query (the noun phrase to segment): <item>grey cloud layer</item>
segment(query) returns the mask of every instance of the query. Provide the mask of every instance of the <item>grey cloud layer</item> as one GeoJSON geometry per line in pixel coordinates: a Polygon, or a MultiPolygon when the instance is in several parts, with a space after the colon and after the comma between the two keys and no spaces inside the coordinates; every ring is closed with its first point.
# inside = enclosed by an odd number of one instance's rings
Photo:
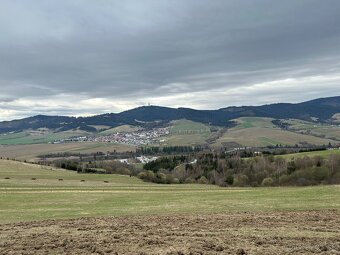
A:
{"type": "MultiPolygon", "coordinates": [[[[141,103],[150,102],[177,107],[180,98],[188,106],[205,108],[222,107],[234,104],[254,104],[265,103],[272,100],[289,101],[308,99],[313,96],[331,96],[339,85],[340,53],[340,2],[336,0],[319,1],[307,0],[270,1],[262,0],[217,0],[213,1],[201,0],[171,1],[160,0],[92,1],[28,1],[4,0],[0,4],[0,119],[33,114],[21,107],[22,102],[30,102],[42,99],[53,99],[57,107],[52,112],[82,114],[121,110],[136,106],[141,103]],[[290,93],[284,85],[274,82],[286,79],[298,79],[298,84],[306,89],[306,97],[290,93]],[[72,103],[75,95],[86,101],[95,98],[101,99],[93,109],[72,103]],[[236,89],[254,87],[250,95],[237,96],[236,89]],[[315,76],[321,77],[319,87],[310,85],[309,80],[315,76]],[[256,90],[256,84],[267,84],[267,89],[256,90]],[[111,109],[103,106],[112,101],[111,109]],[[199,97],[200,93],[206,95],[203,101],[199,97]],[[262,96],[265,90],[267,97],[262,96]],[[325,86],[327,91],[321,89],[325,86]]],[[[46,112],[46,108],[37,107],[35,112],[46,112]]]]}

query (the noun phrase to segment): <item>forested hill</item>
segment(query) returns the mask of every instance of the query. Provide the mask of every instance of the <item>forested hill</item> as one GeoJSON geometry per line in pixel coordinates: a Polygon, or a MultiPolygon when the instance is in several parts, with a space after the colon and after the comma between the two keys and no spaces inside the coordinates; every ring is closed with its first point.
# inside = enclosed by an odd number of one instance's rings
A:
{"type": "Polygon", "coordinates": [[[208,124],[220,126],[226,126],[230,125],[230,120],[241,117],[253,116],[256,117],[268,117],[280,119],[291,118],[313,121],[317,120],[321,122],[331,122],[334,115],[340,112],[340,96],[335,97],[322,98],[296,104],[282,103],[256,106],[229,107],[216,110],[196,110],[188,108],[172,108],[156,106],[145,106],[115,114],[116,113],[105,114],[88,117],[81,117],[51,116],[39,115],[18,120],[0,122],[0,133],[32,129],[45,128],[54,129],[61,131],[78,128],[82,130],[91,131],[97,130],[92,125],[104,125],[114,127],[126,124],[151,127],[163,124],[173,120],[185,119],[208,124]]]}
{"type": "MultiPolygon", "coordinates": [[[[257,117],[269,117],[281,119],[288,118],[292,118],[305,120],[309,121],[315,118],[322,122],[330,121],[335,113],[339,113],[340,107],[340,96],[337,97],[323,98],[296,104],[289,104],[285,103],[273,104],[260,106],[240,107],[243,109],[243,113],[247,112],[257,117]]],[[[229,107],[224,109],[228,111],[229,107]]]]}

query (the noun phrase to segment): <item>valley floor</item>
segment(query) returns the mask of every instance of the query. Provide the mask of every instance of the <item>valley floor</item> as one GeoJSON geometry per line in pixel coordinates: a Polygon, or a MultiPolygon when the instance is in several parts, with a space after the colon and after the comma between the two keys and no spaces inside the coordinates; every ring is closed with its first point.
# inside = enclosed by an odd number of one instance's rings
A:
{"type": "Polygon", "coordinates": [[[338,210],[278,212],[269,212],[259,213],[245,212],[218,214],[202,214],[159,216],[132,216],[110,217],[96,217],[62,220],[49,220],[20,223],[4,224],[0,225],[0,254],[141,254],[264,254],[340,254],[340,215],[338,210]]]}

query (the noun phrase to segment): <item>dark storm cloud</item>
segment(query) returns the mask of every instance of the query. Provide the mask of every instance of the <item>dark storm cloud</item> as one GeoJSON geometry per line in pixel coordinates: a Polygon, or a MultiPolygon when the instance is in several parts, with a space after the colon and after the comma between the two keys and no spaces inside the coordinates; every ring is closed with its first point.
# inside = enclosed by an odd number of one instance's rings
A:
{"type": "MultiPolygon", "coordinates": [[[[186,106],[200,108],[213,108],[236,104],[256,104],[279,101],[295,101],[309,99],[313,97],[333,95],[340,81],[340,2],[336,0],[320,1],[305,0],[295,1],[236,0],[230,1],[221,0],[147,1],[24,1],[6,0],[0,2],[0,120],[17,115],[21,106],[20,116],[33,114],[22,106],[29,102],[49,100],[56,106],[50,112],[85,114],[122,110],[148,102],[171,106],[186,106]],[[297,84],[305,91],[304,95],[296,94],[295,89],[287,90],[297,84]],[[318,77],[319,85],[312,85],[312,77],[318,77]],[[86,105],[75,104],[75,96],[86,105]]],[[[36,105],[36,111],[47,112],[49,101],[44,106],[36,105]]]]}

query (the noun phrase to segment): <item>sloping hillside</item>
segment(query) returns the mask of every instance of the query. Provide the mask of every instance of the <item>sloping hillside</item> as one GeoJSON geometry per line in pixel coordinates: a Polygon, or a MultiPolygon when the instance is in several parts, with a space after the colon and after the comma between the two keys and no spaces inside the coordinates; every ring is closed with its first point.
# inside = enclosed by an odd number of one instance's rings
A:
{"type": "Polygon", "coordinates": [[[275,126],[272,122],[273,118],[246,117],[245,117],[234,120],[238,123],[237,126],[227,130],[223,135],[223,136],[216,140],[213,146],[224,146],[231,143],[236,143],[242,146],[273,146],[280,145],[310,144],[314,144],[321,145],[330,143],[338,143],[338,141],[318,137],[311,135],[297,133],[286,130],[283,130],[275,126]]]}
{"type": "Polygon", "coordinates": [[[176,146],[180,145],[184,146],[197,145],[201,145],[206,144],[208,138],[210,138],[212,134],[211,128],[207,125],[200,123],[182,119],[183,120],[173,121],[170,124],[170,134],[166,137],[163,138],[163,142],[160,144],[165,145],[176,146]]]}

